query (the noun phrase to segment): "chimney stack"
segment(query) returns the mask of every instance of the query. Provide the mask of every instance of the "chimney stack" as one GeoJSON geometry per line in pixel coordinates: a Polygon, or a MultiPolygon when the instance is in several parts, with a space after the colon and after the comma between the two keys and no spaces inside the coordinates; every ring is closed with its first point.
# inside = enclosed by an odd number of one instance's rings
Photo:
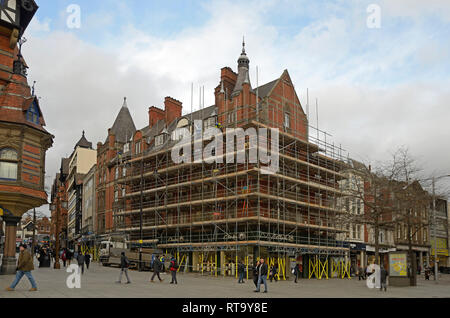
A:
{"type": "Polygon", "coordinates": [[[165,106],[165,112],[166,124],[169,125],[176,119],[181,117],[182,115],[182,103],[179,101],[171,97],[166,97],[164,102],[165,106]]]}

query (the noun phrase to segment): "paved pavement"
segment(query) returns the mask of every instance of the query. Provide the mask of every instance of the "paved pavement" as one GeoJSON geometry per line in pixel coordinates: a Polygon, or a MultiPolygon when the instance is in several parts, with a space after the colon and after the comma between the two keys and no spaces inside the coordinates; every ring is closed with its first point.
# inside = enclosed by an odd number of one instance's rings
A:
{"type": "Polygon", "coordinates": [[[29,292],[30,285],[25,276],[13,292],[4,291],[13,280],[15,276],[0,276],[0,298],[256,298],[334,298],[341,297],[346,298],[427,297],[450,297],[450,275],[441,275],[441,281],[437,284],[433,281],[426,281],[420,277],[417,287],[390,287],[387,292],[382,292],[368,289],[364,282],[357,279],[345,280],[334,279],[326,280],[300,280],[297,285],[293,281],[269,282],[269,293],[253,293],[254,286],[251,280],[243,284],[238,284],[236,279],[221,277],[217,278],[195,274],[178,274],[179,285],[170,285],[170,275],[161,275],[164,279],[163,283],[149,283],[151,272],[144,272],[130,271],[131,284],[115,284],[119,274],[119,268],[109,268],[93,263],[90,269],[82,276],[80,289],[69,289],[66,284],[66,280],[69,275],[65,270],[43,269],[37,269],[32,272],[38,285],[39,292],[29,292]]]}

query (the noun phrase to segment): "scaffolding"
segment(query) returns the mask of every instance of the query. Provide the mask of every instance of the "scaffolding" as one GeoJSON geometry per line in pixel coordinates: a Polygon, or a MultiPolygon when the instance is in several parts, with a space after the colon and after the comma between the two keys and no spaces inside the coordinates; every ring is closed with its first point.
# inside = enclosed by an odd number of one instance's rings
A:
{"type": "MultiPolygon", "coordinates": [[[[114,163],[120,170],[116,186],[120,193],[113,206],[115,230],[124,233],[141,247],[156,248],[176,257],[181,264],[180,269],[216,276],[237,276],[237,263],[241,262],[247,267],[247,278],[257,258],[264,257],[270,266],[277,266],[280,279],[286,279],[291,272],[293,262],[301,262],[305,278],[346,277],[348,265],[347,259],[349,250],[342,241],[337,240],[337,233],[344,232],[336,223],[337,217],[343,211],[337,207],[337,199],[342,195],[338,182],[346,177],[341,172],[347,157],[343,149],[327,141],[329,135],[309,125],[308,120],[303,123],[307,130],[303,132],[283,126],[274,118],[278,107],[283,114],[288,106],[269,102],[237,107],[226,100],[227,107],[215,117],[216,127],[223,129],[236,127],[243,128],[280,128],[279,139],[279,171],[273,175],[262,174],[261,163],[239,163],[229,164],[200,162],[176,164],[171,159],[172,148],[169,141],[161,147],[155,147],[150,140],[148,150],[138,154],[124,153],[114,163]],[[233,118],[229,122],[223,118],[233,118]]],[[[306,118],[300,105],[287,109],[295,124],[306,118]]],[[[193,114],[183,116],[188,119],[191,132],[195,131],[193,114]]],[[[246,159],[249,155],[250,143],[244,139],[246,159]]],[[[211,140],[199,140],[203,147],[211,140]]],[[[205,120],[202,109],[197,116],[205,120]]]]}

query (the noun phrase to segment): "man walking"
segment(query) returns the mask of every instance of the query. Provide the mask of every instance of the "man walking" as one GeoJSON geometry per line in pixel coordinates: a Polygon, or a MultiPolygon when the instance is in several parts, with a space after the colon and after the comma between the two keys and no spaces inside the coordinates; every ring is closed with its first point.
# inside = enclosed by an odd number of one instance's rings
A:
{"type": "Polygon", "coordinates": [[[77,259],[79,268],[80,267],[81,267],[81,271],[83,275],[84,274],[84,270],[85,256],[82,254],[84,253],[78,252],[77,259]]]}
{"type": "Polygon", "coordinates": [[[176,276],[179,266],[176,259],[173,256],[170,262],[170,269],[172,276],[172,282],[171,280],[170,284],[177,284],[177,280],[176,276]]]}
{"type": "Polygon", "coordinates": [[[86,253],[85,256],[85,262],[87,270],[89,270],[89,268],[91,257],[89,253],[86,253]]]}
{"type": "Polygon", "coordinates": [[[259,276],[258,269],[259,264],[260,266],[260,261],[257,261],[256,265],[253,268],[253,281],[255,285],[255,288],[257,288],[258,284],[258,279],[259,281],[258,276],[259,276]]]}
{"type": "Polygon", "coordinates": [[[384,287],[385,293],[387,290],[387,279],[388,273],[384,267],[385,266],[381,266],[380,273],[380,281],[381,285],[380,290],[381,292],[383,289],[384,287]]]}
{"type": "Polygon", "coordinates": [[[253,292],[260,292],[260,286],[263,281],[265,289],[264,293],[268,293],[267,282],[268,267],[263,258],[261,258],[260,263],[257,267],[258,276],[258,280],[257,289],[253,292]]]}
{"type": "Polygon", "coordinates": [[[238,283],[244,283],[245,266],[242,262],[243,261],[239,261],[238,266],[238,271],[239,279],[238,283]]]}
{"type": "Polygon", "coordinates": [[[154,272],[152,278],[151,276],[151,280],[152,284],[156,275],[161,283],[163,280],[160,276],[160,272],[162,269],[162,264],[159,258],[160,257],[156,257],[154,262],[153,269],[154,272]]]}
{"type": "Polygon", "coordinates": [[[271,283],[274,279],[276,283],[277,281],[277,276],[278,270],[276,265],[274,265],[271,267],[270,274],[270,281],[271,283]]]}
{"type": "Polygon", "coordinates": [[[122,252],[121,255],[121,262],[120,266],[121,270],[120,272],[119,279],[116,283],[118,283],[120,284],[122,279],[122,275],[124,272],[127,279],[127,283],[125,284],[130,284],[131,282],[128,275],[128,270],[130,262],[129,261],[125,254],[125,252],[122,252]]]}
{"type": "Polygon", "coordinates": [[[31,273],[32,270],[34,270],[33,260],[31,254],[27,251],[27,247],[24,243],[20,247],[20,252],[18,262],[16,277],[12,285],[5,290],[9,291],[13,291],[24,275],[27,277],[30,282],[32,287],[29,291],[37,291],[37,286],[35,281],[31,273]]]}
{"type": "Polygon", "coordinates": [[[295,281],[293,282],[298,283],[298,277],[300,272],[299,265],[298,263],[297,263],[294,268],[293,271],[293,275],[294,273],[295,281]]]}

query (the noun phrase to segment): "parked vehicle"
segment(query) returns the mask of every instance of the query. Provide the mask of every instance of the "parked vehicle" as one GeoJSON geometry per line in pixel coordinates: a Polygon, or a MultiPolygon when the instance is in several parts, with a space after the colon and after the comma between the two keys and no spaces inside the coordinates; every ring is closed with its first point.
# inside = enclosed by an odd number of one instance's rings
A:
{"type": "MultiPolygon", "coordinates": [[[[115,266],[120,267],[121,259],[121,253],[124,252],[130,262],[129,269],[137,269],[139,265],[139,251],[137,248],[133,248],[129,242],[125,241],[117,240],[109,239],[111,240],[101,242],[99,254],[99,259],[103,266],[115,266]]],[[[149,248],[142,248],[142,254],[143,270],[151,270],[152,260],[156,254],[162,254],[162,250],[153,249],[149,248]]]]}

